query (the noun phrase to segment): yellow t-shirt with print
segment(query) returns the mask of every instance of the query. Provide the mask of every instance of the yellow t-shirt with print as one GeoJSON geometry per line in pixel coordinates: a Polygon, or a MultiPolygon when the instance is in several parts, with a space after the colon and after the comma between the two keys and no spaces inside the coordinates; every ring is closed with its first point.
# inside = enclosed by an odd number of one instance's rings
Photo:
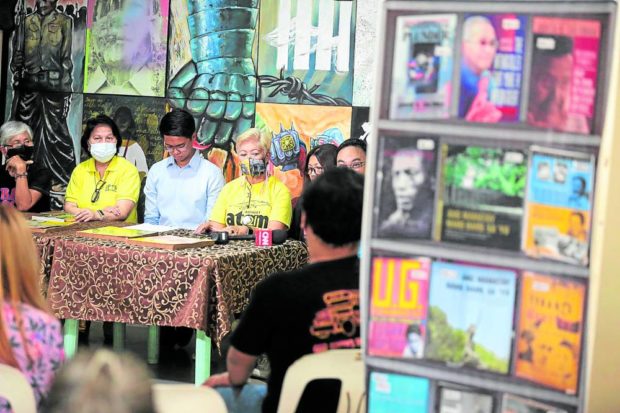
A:
{"type": "MultiPolygon", "coordinates": [[[[106,170],[103,179],[104,183],[101,188],[98,200],[94,204],[91,200],[95,191],[100,178],[95,166],[95,160],[91,158],[81,163],[73,170],[66,192],[65,201],[75,203],[80,208],[87,208],[95,210],[113,206],[120,200],[130,200],[137,204],[140,188],[140,178],[137,168],[131,163],[122,157],[114,156],[106,170]]],[[[137,222],[137,211],[135,205],[125,221],[132,223],[137,222]]]]}
{"type": "Polygon", "coordinates": [[[269,220],[278,221],[289,227],[292,214],[291,196],[287,187],[276,178],[272,176],[265,181],[250,186],[245,177],[241,176],[225,185],[220,193],[211,213],[210,220],[227,226],[238,225],[246,225],[252,228],[267,228],[269,220]],[[246,224],[247,220],[246,216],[250,218],[250,222],[246,224]]]}

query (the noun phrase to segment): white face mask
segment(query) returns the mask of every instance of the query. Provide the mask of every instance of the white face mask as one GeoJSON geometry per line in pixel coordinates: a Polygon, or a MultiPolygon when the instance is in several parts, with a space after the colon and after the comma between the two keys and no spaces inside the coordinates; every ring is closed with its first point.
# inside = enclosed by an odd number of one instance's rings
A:
{"type": "Polygon", "coordinates": [[[91,144],[90,148],[90,152],[94,159],[102,163],[105,163],[112,159],[112,158],[116,153],[117,149],[116,148],[116,143],[95,143],[91,144]]]}

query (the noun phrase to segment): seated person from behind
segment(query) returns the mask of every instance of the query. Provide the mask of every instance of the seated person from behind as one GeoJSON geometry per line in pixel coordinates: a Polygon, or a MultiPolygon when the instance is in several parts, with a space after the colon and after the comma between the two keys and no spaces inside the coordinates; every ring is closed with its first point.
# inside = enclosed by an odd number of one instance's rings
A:
{"type": "Polygon", "coordinates": [[[31,128],[23,122],[15,121],[8,121],[0,127],[0,151],[5,159],[4,165],[0,170],[0,203],[13,205],[20,211],[38,212],[49,211],[50,207],[49,191],[51,178],[48,170],[42,165],[34,164],[32,160],[34,155],[33,134],[31,128]]]}
{"type": "Polygon", "coordinates": [[[136,205],[140,189],[140,178],[137,168],[127,160],[116,155],[121,144],[120,135],[118,128],[112,119],[104,114],[88,120],[81,141],[81,147],[92,157],[76,166],[72,174],[66,192],[64,210],[75,215],[77,221],[82,222],[99,220],[104,221],[126,221],[135,223],[137,219],[136,205]]]}
{"type": "MultiPolygon", "coordinates": [[[[334,348],[356,348],[360,347],[359,328],[359,264],[357,253],[361,230],[363,195],[363,176],[344,168],[336,168],[326,171],[305,189],[302,198],[302,227],[305,231],[310,263],[302,269],[273,275],[258,284],[249,304],[231,338],[231,345],[227,357],[227,372],[210,377],[205,384],[213,387],[245,385],[258,356],[266,352],[272,369],[267,388],[267,393],[262,408],[262,412],[276,412],[286,371],[292,363],[304,355],[334,348]],[[340,320],[334,320],[330,317],[337,310],[340,320]],[[339,308],[330,307],[335,303],[339,308]]],[[[227,388],[219,390],[227,402],[231,402],[227,388]]],[[[234,401],[228,411],[234,411],[234,401]]],[[[305,411],[322,411],[309,409],[305,411]]]]}
{"type": "Polygon", "coordinates": [[[346,140],[338,146],[337,155],[337,167],[347,167],[362,175],[365,173],[366,155],[367,144],[364,140],[351,138],[346,140]]]}
{"type": "Polygon", "coordinates": [[[188,112],[178,109],[168,113],[162,118],[159,129],[164,143],[164,147],[170,156],[154,164],[149,171],[144,191],[145,195],[145,223],[190,229],[194,229],[201,223],[208,219],[218,196],[224,185],[224,180],[222,172],[217,166],[205,159],[192,145],[192,141],[196,135],[194,119],[188,112]]]}
{"type": "Polygon", "coordinates": [[[233,235],[246,235],[257,229],[287,230],[290,224],[292,212],[291,196],[287,187],[274,176],[269,176],[267,172],[267,156],[269,152],[270,138],[258,129],[252,128],[238,136],[235,145],[242,175],[224,186],[216,202],[208,222],[203,223],[197,228],[196,232],[215,231],[226,231],[233,235]]]}
{"type": "MultiPolygon", "coordinates": [[[[2,290],[0,294],[0,363],[19,369],[32,386],[37,404],[41,403],[49,391],[56,373],[64,359],[63,342],[60,323],[50,314],[44,299],[40,294],[39,281],[40,272],[38,255],[29,229],[23,217],[12,206],[0,205],[0,269],[0,285],[2,290]]],[[[6,400],[0,397],[0,413],[12,412],[6,400]]]]}

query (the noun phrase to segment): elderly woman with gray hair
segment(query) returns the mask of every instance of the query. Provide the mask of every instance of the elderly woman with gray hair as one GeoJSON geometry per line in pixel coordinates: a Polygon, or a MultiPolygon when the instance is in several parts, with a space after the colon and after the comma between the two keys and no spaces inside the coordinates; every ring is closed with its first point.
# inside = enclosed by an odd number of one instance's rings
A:
{"type": "Polygon", "coordinates": [[[33,134],[31,128],[23,122],[15,121],[9,121],[0,126],[0,151],[2,155],[3,165],[0,169],[0,204],[13,204],[19,211],[41,212],[50,210],[49,190],[51,177],[48,170],[42,165],[33,164],[33,153],[34,155],[33,134]]]}

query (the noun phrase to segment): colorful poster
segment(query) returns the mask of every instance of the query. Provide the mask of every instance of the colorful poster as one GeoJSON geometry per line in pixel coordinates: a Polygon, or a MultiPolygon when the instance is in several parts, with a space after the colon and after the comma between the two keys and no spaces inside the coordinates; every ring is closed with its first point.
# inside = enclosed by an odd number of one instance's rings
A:
{"type": "Polygon", "coordinates": [[[388,373],[371,372],[369,378],[368,413],[392,413],[397,412],[420,413],[427,413],[429,406],[429,399],[430,381],[425,378],[388,373]]]}
{"type": "Polygon", "coordinates": [[[602,26],[600,20],[547,17],[539,16],[532,19],[533,40],[527,121],[530,125],[566,132],[586,134],[593,133],[593,124],[595,112],[599,72],[599,57],[602,26]]]}
{"type": "Polygon", "coordinates": [[[454,40],[457,18],[456,14],[431,15],[399,16],[396,20],[396,27],[394,43],[394,53],[392,65],[392,79],[390,99],[390,119],[445,118],[449,117],[452,86],[454,40]]]}
{"type": "Polygon", "coordinates": [[[526,199],[525,228],[522,246],[524,251],[531,256],[548,258],[580,265],[587,265],[589,261],[589,245],[595,164],[593,155],[581,153],[539,148],[533,148],[528,176],[528,187],[526,199]]]}
{"type": "Polygon", "coordinates": [[[381,172],[378,176],[375,200],[375,211],[376,217],[375,232],[378,237],[393,238],[407,238],[430,239],[432,230],[435,190],[436,158],[436,141],[430,138],[404,137],[387,137],[380,140],[381,145],[378,168],[381,172]]]}
{"type": "Polygon", "coordinates": [[[513,14],[489,14],[477,15],[467,14],[464,18],[461,51],[460,87],[458,112],[460,117],[468,121],[493,123],[500,122],[515,122],[519,120],[520,96],[525,50],[525,38],[527,22],[526,16],[513,14]]]}
{"type": "Polygon", "coordinates": [[[270,159],[273,168],[271,172],[289,187],[293,199],[298,198],[301,194],[303,187],[303,178],[307,152],[313,147],[321,143],[330,143],[338,145],[350,137],[351,113],[351,107],[336,107],[312,105],[274,104],[257,103],[256,112],[256,127],[264,129],[271,133],[272,138],[270,159]]]}
{"type": "Polygon", "coordinates": [[[428,282],[430,271],[430,258],[412,258],[374,257],[372,261],[372,284],[371,291],[368,353],[372,355],[391,357],[419,358],[423,356],[426,331],[426,325],[428,294],[428,282]]]}
{"type": "Polygon", "coordinates": [[[533,400],[519,397],[508,394],[504,394],[502,401],[502,408],[501,413],[569,413],[569,410],[568,410],[533,400]]]}
{"type": "Polygon", "coordinates": [[[453,367],[467,367],[504,373],[509,373],[517,272],[511,270],[443,262],[433,262],[432,266],[429,302],[429,332],[425,358],[443,361],[453,367]]]}
{"type": "Polygon", "coordinates": [[[523,204],[526,182],[527,160],[523,151],[509,149],[443,144],[442,149],[442,168],[440,182],[440,197],[436,214],[440,219],[437,226],[439,240],[444,241],[519,251],[520,246],[521,224],[523,213],[523,204]]]}
{"type": "Polygon", "coordinates": [[[377,30],[378,14],[380,2],[373,0],[356,0],[357,5],[356,10],[355,44],[354,57],[353,101],[353,106],[371,106],[374,102],[374,96],[375,84],[374,79],[376,67],[377,39],[377,30]]]}
{"type": "Polygon", "coordinates": [[[580,370],[586,288],[584,283],[571,280],[565,277],[556,277],[526,272],[522,276],[520,292],[520,306],[515,355],[515,375],[570,394],[576,394],[580,370]]]}
{"type": "Polygon", "coordinates": [[[261,102],[292,103],[326,105],[351,105],[353,92],[353,56],[355,28],[355,1],[321,0],[271,0],[262,3],[260,8],[258,69],[260,86],[261,102]]]}
{"type": "Polygon", "coordinates": [[[493,413],[493,396],[489,394],[475,391],[471,389],[466,390],[462,388],[456,388],[441,386],[439,393],[439,406],[438,413],[493,413]]]}
{"type": "Polygon", "coordinates": [[[90,93],[146,96],[164,96],[167,52],[166,47],[167,41],[169,0],[88,0],[86,56],[86,68],[84,84],[84,93],[90,93]]]}

